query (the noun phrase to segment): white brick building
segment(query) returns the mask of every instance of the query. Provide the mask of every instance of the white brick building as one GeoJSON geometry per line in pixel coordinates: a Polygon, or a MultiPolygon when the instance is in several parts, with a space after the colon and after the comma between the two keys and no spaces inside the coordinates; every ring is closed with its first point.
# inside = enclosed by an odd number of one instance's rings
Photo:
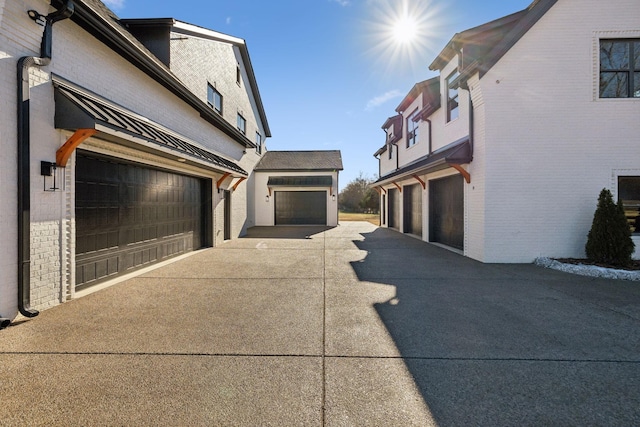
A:
{"type": "Polygon", "coordinates": [[[387,136],[384,146],[377,151],[381,178],[374,184],[381,194],[383,225],[456,250],[482,262],[531,262],[537,257],[584,257],[584,247],[600,190],[606,187],[624,203],[637,247],[640,243],[640,230],[635,230],[635,217],[640,215],[640,27],[640,3],[635,0],[616,0],[605,3],[594,0],[537,0],[523,11],[456,34],[429,67],[440,75],[415,86],[383,126],[387,136]]]}
{"type": "MultiPolygon", "coordinates": [[[[238,237],[255,223],[250,173],[264,151],[264,142],[270,133],[244,41],[172,20],[167,32],[146,49],[144,32],[138,32],[139,40],[128,31],[136,22],[123,23],[98,0],[18,0],[0,1],[0,95],[4,103],[0,122],[0,141],[5,150],[0,171],[2,246],[5,255],[0,260],[0,318],[13,318],[18,311],[29,316],[74,297],[77,290],[197,248],[217,245],[221,240],[238,237]],[[212,88],[223,98],[221,110],[212,94],[212,88]],[[154,50],[164,48],[169,57],[154,50]],[[49,44],[42,33],[52,35],[49,44]],[[215,61],[204,52],[217,55],[215,61]]],[[[151,25],[155,23],[148,19],[136,23],[151,25]]]]}

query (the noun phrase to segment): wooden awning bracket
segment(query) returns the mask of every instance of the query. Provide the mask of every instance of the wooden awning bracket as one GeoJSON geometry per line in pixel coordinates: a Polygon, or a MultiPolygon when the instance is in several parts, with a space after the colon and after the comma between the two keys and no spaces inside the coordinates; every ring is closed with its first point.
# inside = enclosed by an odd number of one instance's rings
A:
{"type": "Polygon", "coordinates": [[[95,129],[85,128],[87,129],[77,129],[73,134],[56,152],[56,165],[60,167],[65,167],[74,150],[83,142],[97,132],[95,129]]]}
{"type": "Polygon", "coordinates": [[[244,177],[242,177],[233,185],[232,190],[235,191],[239,185],[241,183],[248,178],[244,177]]]}
{"type": "Polygon", "coordinates": [[[413,176],[422,186],[424,191],[425,188],[426,190],[426,183],[421,178],[414,174],[413,176]]]}
{"type": "Polygon", "coordinates": [[[449,164],[449,166],[457,170],[464,178],[468,185],[471,181],[471,177],[468,171],[465,170],[461,165],[457,164],[449,164]]]}
{"type": "Polygon", "coordinates": [[[223,183],[225,179],[229,177],[231,174],[232,173],[228,172],[224,174],[223,175],[216,183],[216,188],[219,189],[220,189],[221,184],[223,183]]]}
{"type": "Polygon", "coordinates": [[[401,187],[395,182],[393,182],[393,183],[397,188],[400,192],[401,194],[402,192],[402,187],[401,187]]]}
{"type": "Polygon", "coordinates": [[[380,188],[378,187],[373,187],[376,192],[380,195],[382,194],[382,192],[380,188]]]}

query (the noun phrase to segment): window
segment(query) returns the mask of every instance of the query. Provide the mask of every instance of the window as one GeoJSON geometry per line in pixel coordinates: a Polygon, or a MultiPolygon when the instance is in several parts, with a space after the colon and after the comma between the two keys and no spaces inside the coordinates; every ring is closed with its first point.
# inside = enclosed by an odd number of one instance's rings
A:
{"type": "Polygon", "coordinates": [[[640,176],[618,176],[618,199],[623,205],[624,211],[630,226],[633,234],[640,235],[640,176]]]}
{"type": "Polygon", "coordinates": [[[222,114],[222,95],[210,84],[208,84],[207,99],[208,103],[217,113],[222,114]]]}
{"type": "Polygon", "coordinates": [[[238,112],[237,119],[237,128],[244,134],[246,134],[246,119],[239,113],[238,112]]]}
{"type": "Polygon", "coordinates": [[[241,83],[241,71],[239,66],[237,66],[236,71],[236,81],[239,86],[241,83]]]}
{"type": "Polygon", "coordinates": [[[406,147],[409,148],[413,146],[417,143],[418,133],[418,124],[416,120],[415,120],[418,112],[417,108],[413,113],[411,113],[407,119],[407,124],[406,126],[407,130],[407,134],[406,147]]]}
{"type": "Polygon", "coordinates": [[[457,87],[455,90],[452,86],[452,82],[457,78],[459,74],[457,70],[450,74],[447,78],[447,95],[448,99],[447,106],[447,122],[451,121],[458,118],[459,114],[459,103],[458,98],[459,96],[457,87]]]}
{"type": "Polygon", "coordinates": [[[393,144],[388,144],[388,159],[392,159],[393,157],[393,144]]]}
{"type": "Polygon", "coordinates": [[[261,144],[262,146],[262,137],[260,133],[258,132],[256,132],[256,137],[255,141],[256,145],[256,152],[259,154],[261,154],[262,149],[261,144]]]}
{"type": "Polygon", "coordinates": [[[623,40],[620,39],[616,40],[600,40],[600,98],[640,98],[640,39],[631,39],[623,40]]]}

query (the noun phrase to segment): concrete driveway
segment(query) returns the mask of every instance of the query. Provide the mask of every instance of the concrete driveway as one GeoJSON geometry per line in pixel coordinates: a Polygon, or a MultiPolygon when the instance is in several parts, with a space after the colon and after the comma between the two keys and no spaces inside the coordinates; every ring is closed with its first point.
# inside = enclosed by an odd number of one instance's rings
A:
{"type": "Polygon", "coordinates": [[[364,223],[344,223],[335,228],[252,228],[248,237],[206,250],[42,313],[35,319],[16,323],[0,333],[0,425],[36,425],[389,426],[640,425],[640,284],[580,277],[529,265],[485,265],[401,234],[364,223]]]}

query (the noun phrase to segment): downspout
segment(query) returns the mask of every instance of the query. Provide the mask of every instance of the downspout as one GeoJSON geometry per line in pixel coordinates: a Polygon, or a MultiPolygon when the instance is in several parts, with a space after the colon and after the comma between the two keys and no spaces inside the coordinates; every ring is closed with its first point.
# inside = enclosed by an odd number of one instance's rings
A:
{"type": "Polygon", "coordinates": [[[45,25],[41,46],[40,57],[26,56],[19,59],[17,65],[17,76],[18,80],[17,95],[17,126],[18,152],[17,159],[18,181],[18,308],[20,313],[26,317],[35,317],[40,313],[30,307],[30,211],[30,87],[29,74],[30,68],[35,66],[40,67],[49,65],[52,57],[52,27],[55,22],[68,18],[73,14],[74,6],[71,0],[65,0],[61,8],[45,17],[34,11],[29,11],[29,16],[37,22],[44,19],[45,25]]]}
{"type": "Polygon", "coordinates": [[[430,119],[422,119],[425,121],[429,124],[428,141],[428,152],[429,156],[433,152],[432,145],[432,123],[430,119]]]}
{"type": "Polygon", "coordinates": [[[396,171],[399,170],[399,149],[397,143],[393,143],[390,145],[395,146],[396,150],[396,171]]]}
{"type": "Polygon", "coordinates": [[[471,89],[467,88],[469,96],[469,137],[470,151],[471,159],[473,159],[474,149],[474,110],[472,98],[471,93],[471,89]]]}

